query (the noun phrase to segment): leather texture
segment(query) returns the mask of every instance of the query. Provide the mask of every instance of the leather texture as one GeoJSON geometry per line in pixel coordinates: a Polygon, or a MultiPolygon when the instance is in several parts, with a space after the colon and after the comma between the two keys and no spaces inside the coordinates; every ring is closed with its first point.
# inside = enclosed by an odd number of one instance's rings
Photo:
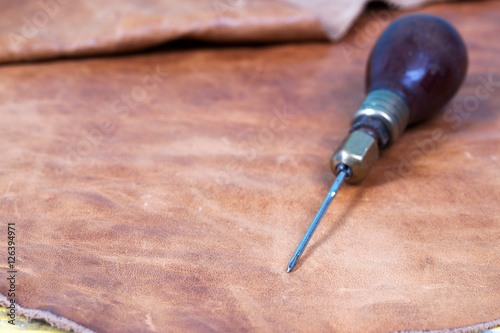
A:
{"type": "MultiPolygon", "coordinates": [[[[382,332],[401,330],[439,330],[490,322],[500,317],[500,84],[499,1],[434,4],[419,11],[439,15],[457,27],[469,47],[470,67],[465,84],[443,113],[409,130],[379,160],[366,179],[358,186],[343,186],[293,273],[286,274],[286,266],[333,181],[328,158],[347,133],[354,112],[363,100],[365,63],[376,36],[367,36],[375,21],[373,13],[366,13],[343,42],[166,50],[126,56],[0,66],[0,152],[1,221],[17,223],[19,304],[25,308],[40,310],[64,317],[97,332],[301,331],[382,332]]],[[[8,284],[0,282],[0,293],[6,294],[8,284]]],[[[389,23],[379,23],[378,34],[389,23]]]]}
{"type": "MultiPolygon", "coordinates": [[[[78,1],[61,0],[19,1],[0,0],[2,11],[2,19],[0,23],[0,62],[9,62],[46,59],[61,57],[128,52],[149,48],[177,39],[193,39],[214,42],[234,43],[255,42],[280,42],[329,39],[337,40],[343,36],[361,12],[368,0],[338,0],[334,1],[314,0],[132,0],[125,2],[117,0],[100,1],[96,0],[78,1]]],[[[428,2],[428,0],[390,0],[391,10],[416,6],[428,2]]],[[[384,14],[377,19],[384,19],[384,14]]]]}

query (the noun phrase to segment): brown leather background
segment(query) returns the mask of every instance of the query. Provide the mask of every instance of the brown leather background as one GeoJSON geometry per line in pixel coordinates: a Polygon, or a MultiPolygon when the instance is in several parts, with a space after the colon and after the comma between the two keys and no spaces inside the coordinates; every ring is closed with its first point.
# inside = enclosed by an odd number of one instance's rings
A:
{"type": "MultiPolygon", "coordinates": [[[[458,28],[469,48],[470,64],[468,78],[446,113],[410,130],[383,155],[364,182],[357,186],[344,186],[320,225],[295,272],[285,274],[289,260],[334,179],[329,167],[330,154],[346,133],[353,113],[363,100],[364,66],[369,50],[385,24],[367,13],[345,40],[338,44],[312,43],[259,47],[230,47],[166,50],[150,54],[0,66],[0,152],[1,221],[15,222],[18,230],[18,303],[25,307],[50,311],[99,332],[182,331],[290,331],[383,332],[395,330],[452,328],[490,321],[500,318],[500,58],[500,2],[491,1],[431,5],[421,11],[440,15],[458,28]],[[488,79],[495,84],[483,86],[488,79]]],[[[6,294],[7,283],[0,283],[0,293],[6,294]]]]}

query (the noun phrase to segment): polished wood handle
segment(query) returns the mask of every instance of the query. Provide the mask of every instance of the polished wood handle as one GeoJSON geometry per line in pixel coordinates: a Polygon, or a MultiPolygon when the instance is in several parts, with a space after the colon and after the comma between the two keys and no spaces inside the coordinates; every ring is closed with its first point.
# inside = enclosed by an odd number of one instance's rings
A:
{"type": "Polygon", "coordinates": [[[395,92],[405,100],[410,110],[409,124],[416,123],[429,117],[442,108],[453,96],[459,88],[465,77],[468,63],[466,47],[458,32],[446,21],[438,17],[425,14],[414,14],[403,17],[392,23],[381,36],[374,47],[369,58],[366,75],[366,85],[367,93],[381,89],[387,89],[395,92]]]}

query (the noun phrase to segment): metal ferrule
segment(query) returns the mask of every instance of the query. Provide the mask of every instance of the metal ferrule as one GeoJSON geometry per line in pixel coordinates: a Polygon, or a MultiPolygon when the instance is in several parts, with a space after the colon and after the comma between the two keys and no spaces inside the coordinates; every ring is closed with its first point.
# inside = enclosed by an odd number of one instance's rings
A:
{"type": "Polygon", "coordinates": [[[410,110],[405,100],[396,93],[387,89],[381,89],[370,92],[359,109],[357,111],[354,116],[353,124],[360,118],[364,116],[373,117],[381,120],[389,132],[391,137],[389,142],[393,142],[398,139],[408,124],[410,117],[410,110]]]}
{"type": "Polygon", "coordinates": [[[350,169],[349,177],[345,180],[350,183],[354,183],[359,181],[364,178],[379,156],[379,151],[377,141],[371,136],[361,131],[357,130],[350,133],[348,137],[344,140],[332,156],[331,161],[331,167],[333,172],[337,174],[339,171],[339,166],[345,165],[350,169]]]}

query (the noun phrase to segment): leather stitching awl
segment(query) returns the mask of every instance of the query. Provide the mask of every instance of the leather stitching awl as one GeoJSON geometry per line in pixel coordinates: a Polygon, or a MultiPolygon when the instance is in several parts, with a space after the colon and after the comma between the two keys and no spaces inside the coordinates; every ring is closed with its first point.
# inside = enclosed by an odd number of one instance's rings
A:
{"type": "Polygon", "coordinates": [[[424,120],[447,104],[460,87],[465,77],[468,63],[466,47],[458,32],[447,22],[435,16],[423,14],[415,14],[401,18],[390,25],[376,43],[369,58],[366,75],[366,89],[368,94],[364,102],[355,114],[350,133],[333,155],[331,159],[332,171],[338,175],[325,200],[289,263],[287,272],[291,272],[299,259],[331,202],[344,180],[350,183],[355,183],[363,179],[379,157],[379,150],[388,146],[397,139],[408,125],[424,120]]]}

